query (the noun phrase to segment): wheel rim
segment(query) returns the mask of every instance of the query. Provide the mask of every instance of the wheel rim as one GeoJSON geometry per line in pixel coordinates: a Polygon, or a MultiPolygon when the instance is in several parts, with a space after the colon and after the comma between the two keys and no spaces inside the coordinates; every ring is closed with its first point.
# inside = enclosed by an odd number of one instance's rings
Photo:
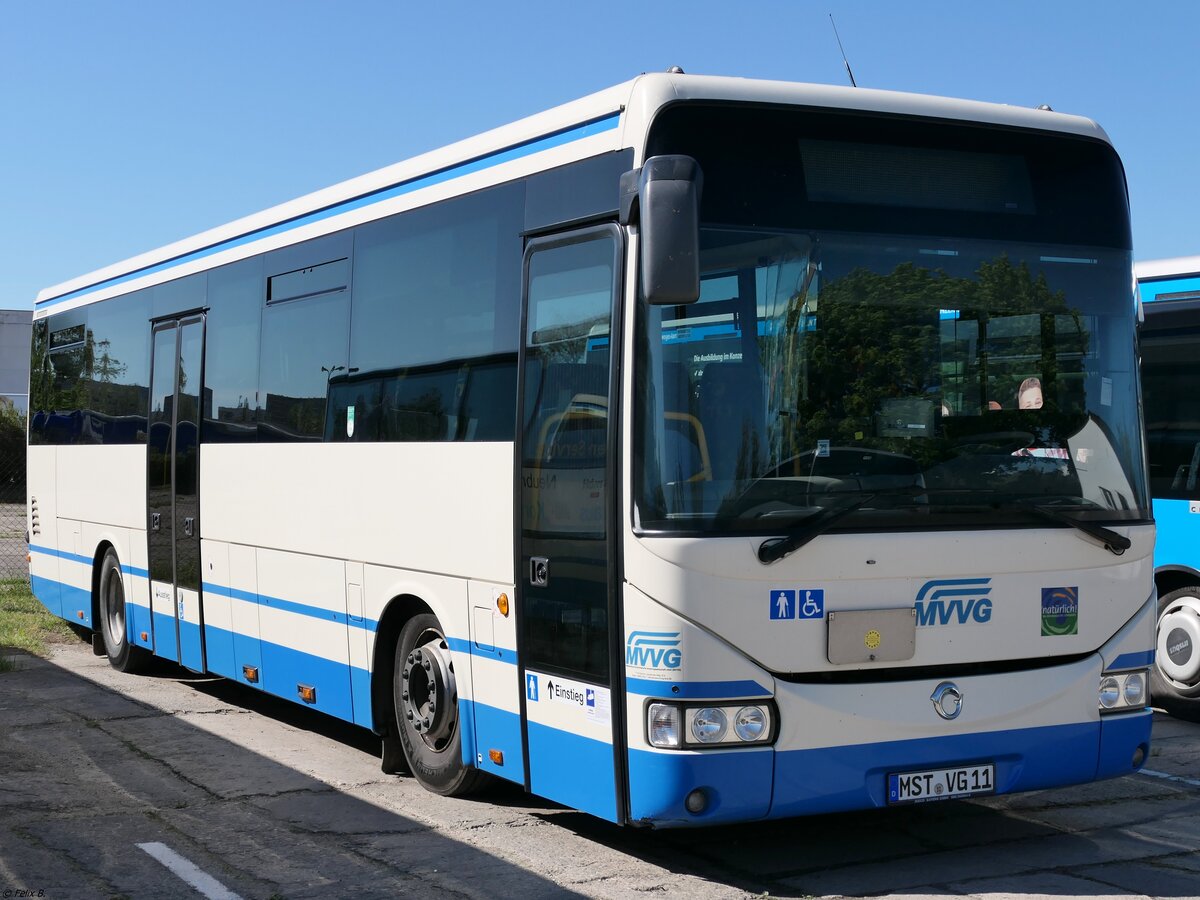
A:
{"type": "Polygon", "coordinates": [[[1159,676],[1178,691],[1191,693],[1200,688],[1200,600],[1188,597],[1171,604],[1161,615],[1158,622],[1158,635],[1155,660],[1159,676]]]}
{"type": "Polygon", "coordinates": [[[445,750],[454,736],[457,723],[457,693],[452,659],[444,636],[431,628],[419,635],[415,646],[403,662],[401,701],[402,713],[413,730],[430,749],[439,752],[445,750]]]}
{"type": "Polygon", "coordinates": [[[108,636],[112,645],[116,647],[123,643],[125,635],[125,604],[119,568],[111,567],[105,583],[104,601],[105,605],[105,619],[108,636]]]}

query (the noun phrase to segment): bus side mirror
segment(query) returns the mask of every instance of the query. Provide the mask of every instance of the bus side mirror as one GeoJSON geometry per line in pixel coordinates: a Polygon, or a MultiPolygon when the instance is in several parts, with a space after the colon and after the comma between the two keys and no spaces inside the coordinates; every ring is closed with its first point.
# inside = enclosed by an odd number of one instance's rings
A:
{"type": "Polygon", "coordinates": [[[675,305],[694,303],[699,297],[700,287],[699,264],[699,204],[703,178],[698,163],[691,157],[679,155],[650,157],[640,168],[625,173],[621,179],[620,222],[625,225],[637,220],[640,230],[641,292],[650,304],[675,305]]]}

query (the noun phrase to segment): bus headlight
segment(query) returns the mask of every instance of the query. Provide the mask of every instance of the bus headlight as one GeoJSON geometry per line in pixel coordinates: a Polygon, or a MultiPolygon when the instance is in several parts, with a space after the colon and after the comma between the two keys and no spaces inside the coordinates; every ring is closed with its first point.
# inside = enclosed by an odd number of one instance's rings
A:
{"type": "Polygon", "coordinates": [[[1125,712],[1144,709],[1147,703],[1147,670],[1139,670],[1101,675],[1098,691],[1098,703],[1101,713],[1116,712],[1125,712]]]}
{"type": "Polygon", "coordinates": [[[741,708],[734,717],[734,729],[737,736],[743,741],[752,742],[761,738],[767,729],[767,718],[763,710],[755,706],[741,708]]]}
{"type": "Polygon", "coordinates": [[[690,732],[697,742],[708,744],[719,743],[725,736],[728,729],[728,718],[724,712],[718,708],[707,707],[690,712],[690,732]]]}
{"type": "Polygon", "coordinates": [[[681,719],[680,710],[677,706],[656,703],[649,706],[647,723],[648,741],[652,746],[667,748],[678,748],[681,744],[680,723],[681,719]]]}
{"type": "Polygon", "coordinates": [[[714,747],[728,749],[735,746],[770,744],[776,736],[774,702],[763,700],[752,704],[740,703],[728,707],[701,703],[689,704],[658,701],[649,702],[646,707],[646,739],[650,746],[667,749],[696,749],[714,747]]]}

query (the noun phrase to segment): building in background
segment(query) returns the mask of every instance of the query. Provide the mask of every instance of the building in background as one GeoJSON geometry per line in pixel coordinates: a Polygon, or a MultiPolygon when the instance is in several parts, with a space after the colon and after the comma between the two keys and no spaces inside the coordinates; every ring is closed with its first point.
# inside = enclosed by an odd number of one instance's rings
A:
{"type": "Polygon", "coordinates": [[[29,371],[32,310],[0,310],[0,404],[14,406],[23,414],[28,412],[29,371]]]}

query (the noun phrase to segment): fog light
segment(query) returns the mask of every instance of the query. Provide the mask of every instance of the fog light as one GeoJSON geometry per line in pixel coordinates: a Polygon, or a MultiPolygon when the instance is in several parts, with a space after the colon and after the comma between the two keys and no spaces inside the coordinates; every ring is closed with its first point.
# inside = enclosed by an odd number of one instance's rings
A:
{"type": "Polygon", "coordinates": [[[1131,707],[1139,707],[1144,706],[1146,696],[1144,675],[1140,672],[1131,674],[1126,678],[1123,690],[1124,699],[1126,704],[1131,707]]]}
{"type": "Polygon", "coordinates": [[[649,743],[653,746],[660,747],[679,747],[681,738],[680,730],[680,708],[671,705],[654,703],[649,706],[647,727],[649,743]]]}
{"type": "Polygon", "coordinates": [[[734,718],[734,730],[739,739],[746,741],[756,741],[762,737],[766,729],[766,716],[761,708],[755,707],[744,707],[738,711],[734,718]]]}
{"type": "Polygon", "coordinates": [[[695,711],[691,724],[691,732],[695,739],[702,743],[716,743],[721,741],[726,733],[728,724],[727,715],[719,708],[703,708],[695,711]]]}
{"type": "Polygon", "coordinates": [[[1099,690],[1099,704],[1106,709],[1113,709],[1120,701],[1121,694],[1120,685],[1117,679],[1111,676],[1107,676],[1100,681],[1099,690]]]}
{"type": "Polygon", "coordinates": [[[708,804],[708,797],[702,789],[695,789],[688,794],[685,799],[685,807],[687,811],[693,814],[700,814],[705,810],[708,804]]]}

